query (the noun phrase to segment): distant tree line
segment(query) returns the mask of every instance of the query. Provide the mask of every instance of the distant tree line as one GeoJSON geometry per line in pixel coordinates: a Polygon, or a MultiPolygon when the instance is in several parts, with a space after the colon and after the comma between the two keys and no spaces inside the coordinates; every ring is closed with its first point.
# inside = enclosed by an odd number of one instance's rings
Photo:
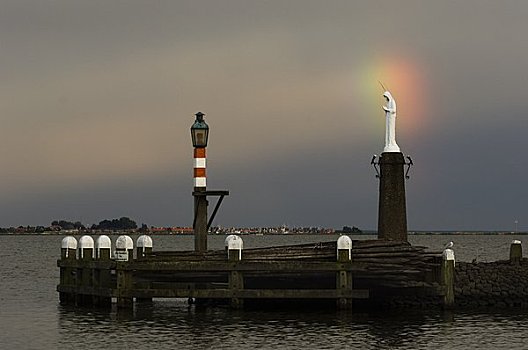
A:
{"type": "Polygon", "coordinates": [[[64,220],[55,220],[51,222],[51,226],[59,227],[63,230],[83,229],[85,229],[85,227],[80,221],[72,222],[64,220]]]}
{"type": "Polygon", "coordinates": [[[91,229],[100,230],[126,230],[135,229],[138,227],[135,221],[127,217],[122,217],[119,219],[105,220],[101,221],[98,225],[92,225],[91,229]]]}
{"type": "MultiPolygon", "coordinates": [[[[99,224],[93,224],[89,229],[96,230],[126,230],[135,229],[138,227],[135,221],[127,217],[120,217],[122,218],[109,220],[107,219],[100,221],[99,224]]],[[[83,230],[87,228],[79,221],[72,222],[65,220],[54,220],[51,224],[52,227],[60,227],[61,230],[72,230],[74,229],[83,230]]]]}
{"type": "Polygon", "coordinates": [[[343,233],[356,233],[358,234],[363,232],[357,227],[353,226],[354,227],[344,226],[342,230],[343,233]]]}

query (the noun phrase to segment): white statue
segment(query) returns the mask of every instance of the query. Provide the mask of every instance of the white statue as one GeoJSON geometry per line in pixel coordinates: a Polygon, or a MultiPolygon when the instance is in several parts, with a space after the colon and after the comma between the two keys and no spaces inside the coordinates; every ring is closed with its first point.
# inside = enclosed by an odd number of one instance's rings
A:
{"type": "Polygon", "coordinates": [[[400,152],[400,149],[396,142],[396,138],[395,134],[396,130],[396,103],[394,99],[388,90],[383,93],[383,97],[387,100],[387,105],[382,107],[385,112],[386,118],[386,123],[385,146],[383,152],[400,152]]]}

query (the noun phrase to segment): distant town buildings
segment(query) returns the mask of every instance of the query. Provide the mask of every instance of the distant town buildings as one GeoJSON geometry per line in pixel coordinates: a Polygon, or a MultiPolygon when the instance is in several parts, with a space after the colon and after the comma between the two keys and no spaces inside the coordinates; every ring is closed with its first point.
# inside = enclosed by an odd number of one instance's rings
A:
{"type": "MultiPolygon", "coordinates": [[[[126,233],[133,234],[137,233],[158,234],[176,234],[180,235],[193,234],[193,228],[180,226],[170,227],[160,227],[143,225],[139,228],[117,229],[101,229],[95,225],[89,226],[80,225],[74,228],[59,226],[61,225],[51,225],[49,226],[23,226],[4,228],[0,228],[0,233],[23,234],[61,234],[78,235],[82,234],[113,233],[126,233]]],[[[278,227],[210,227],[209,234],[227,235],[230,234],[255,234],[259,235],[270,234],[333,234],[337,232],[333,228],[311,227],[290,227],[283,225],[278,227]]]]}

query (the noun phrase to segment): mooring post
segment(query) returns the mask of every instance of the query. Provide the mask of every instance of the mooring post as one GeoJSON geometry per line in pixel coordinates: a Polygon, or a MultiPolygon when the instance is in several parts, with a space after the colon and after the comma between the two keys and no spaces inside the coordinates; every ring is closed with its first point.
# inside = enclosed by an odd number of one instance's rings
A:
{"type": "Polygon", "coordinates": [[[139,236],[136,242],[136,256],[138,259],[142,258],[146,256],[146,254],[151,253],[153,249],[153,242],[152,238],[147,235],[142,235],[140,236],[139,236]]]}
{"type": "Polygon", "coordinates": [[[522,242],[519,240],[513,240],[510,246],[510,263],[513,265],[518,265],[521,263],[522,259],[522,242]]]}
{"type": "Polygon", "coordinates": [[[229,287],[231,291],[231,307],[238,309],[243,307],[243,299],[239,297],[239,291],[243,290],[244,286],[243,281],[243,276],[242,272],[237,270],[237,266],[236,262],[242,261],[243,240],[238,236],[234,235],[227,238],[226,240],[227,244],[227,250],[228,260],[234,263],[234,269],[230,271],[229,278],[229,287]]]}
{"type": "Polygon", "coordinates": [[[133,308],[133,298],[129,296],[133,281],[132,276],[132,271],[126,268],[133,259],[133,242],[132,238],[126,235],[122,235],[117,238],[115,255],[116,263],[117,289],[117,304],[118,308],[133,308]]]}
{"type": "MultiPolygon", "coordinates": [[[[137,259],[141,259],[145,257],[147,253],[151,253],[153,248],[153,243],[152,238],[146,235],[142,235],[140,236],[139,236],[136,242],[136,255],[137,259]]],[[[136,302],[143,303],[150,303],[152,302],[152,298],[136,298],[136,302]]]]}
{"type": "Polygon", "coordinates": [[[131,237],[127,235],[120,235],[116,240],[116,244],[115,259],[119,261],[132,261],[134,258],[134,245],[133,241],[131,237]]]}
{"type": "MultiPolygon", "coordinates": [[[[337,307],[340,309],[352,309],[352,299],[351,297],[353,284],[352,281],[352,272],[343,267],[336,273],[336,287],[340,295],[340,296],[337,300],[337,307]]],[[[341,236],[337,241],[337,259],[338,263],[341,267],[345,266],[339,263],[343,263],[350,262],[352,258],[352,240],[347,236],[341,236]]]]}
{"type": "MultiPolygon", "coordinates": [[[[100,293],[111,288],[111,270],[108,268],[98,268],[94,269],[93,280],[94,291],[96,292],[94,299],[94,305],[99,306],[111,306],[111,297],[105,296],[101,296],[100,293]]],[[[96,260],[100,262],[108,262],[111,258],[111,245],[112,247],[111,239],[106,235],[101,235],[96,239],[95,246],[95,252],[96,260]]]]}
{"type": "Polygon", "coordinates": [[[90,290],[92,286],[93,276],[93,270],[88,264],[94,259],[94,242],[93,238],[87,235],[83,235],[79,240],[78,248],[79,252],[79,260],[81,261],[80,268],[77,269],[77,289],[82,291],[77,293],[76,300],[76,304],[81,305],[93,305],[93,295],[90,290]]]}
{"type": "MultiPolygon", "coordinates": [[[[75,278],[74,269],[70,266],[76,261],[77,240],[72,236],[67,236],[62,240],[61,245],[61,260],[68,263],[68,267],[62,266],[60,268],[60,286],[68,287],[71,288],[75,286],[75,278]]],[[[75,301],[75,294],[71,293],[59,292],[59,300],[61,304],[69,303],[75,301]]]]}
{"type": "Polygon", "coordinates": [[[102,235],[97,238],[97,239],[95,243],[96,251],[96,259],[106,261],[110,260],[111,250],[111,239],[106,235],[102,235]]]}
{"type": "Polygon", "coordinates": [[[444,304],[444,308],[448,309],[453,307],[455,299],[454,290],[455,263],[455,255],[453,250],[448,248],[443,251],[442,257],[443,257],[441,273],[442,283],[445,287],[444,304]]]}

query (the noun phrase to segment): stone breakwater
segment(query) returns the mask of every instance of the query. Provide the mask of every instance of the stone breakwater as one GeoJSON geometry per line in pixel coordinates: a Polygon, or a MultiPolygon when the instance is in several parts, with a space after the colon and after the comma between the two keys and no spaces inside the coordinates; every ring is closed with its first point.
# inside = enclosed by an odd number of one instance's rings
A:
{"type": "Polygon", "coordinates": [[[518,263],[513,263],[509,261],[483,262],[473,263],[461,262],[457,262],[455,268],[455,279],[454,283],[455,303],[457,307],[517,307],[528,308],[528,259],[523,259],[518,263]]]}

